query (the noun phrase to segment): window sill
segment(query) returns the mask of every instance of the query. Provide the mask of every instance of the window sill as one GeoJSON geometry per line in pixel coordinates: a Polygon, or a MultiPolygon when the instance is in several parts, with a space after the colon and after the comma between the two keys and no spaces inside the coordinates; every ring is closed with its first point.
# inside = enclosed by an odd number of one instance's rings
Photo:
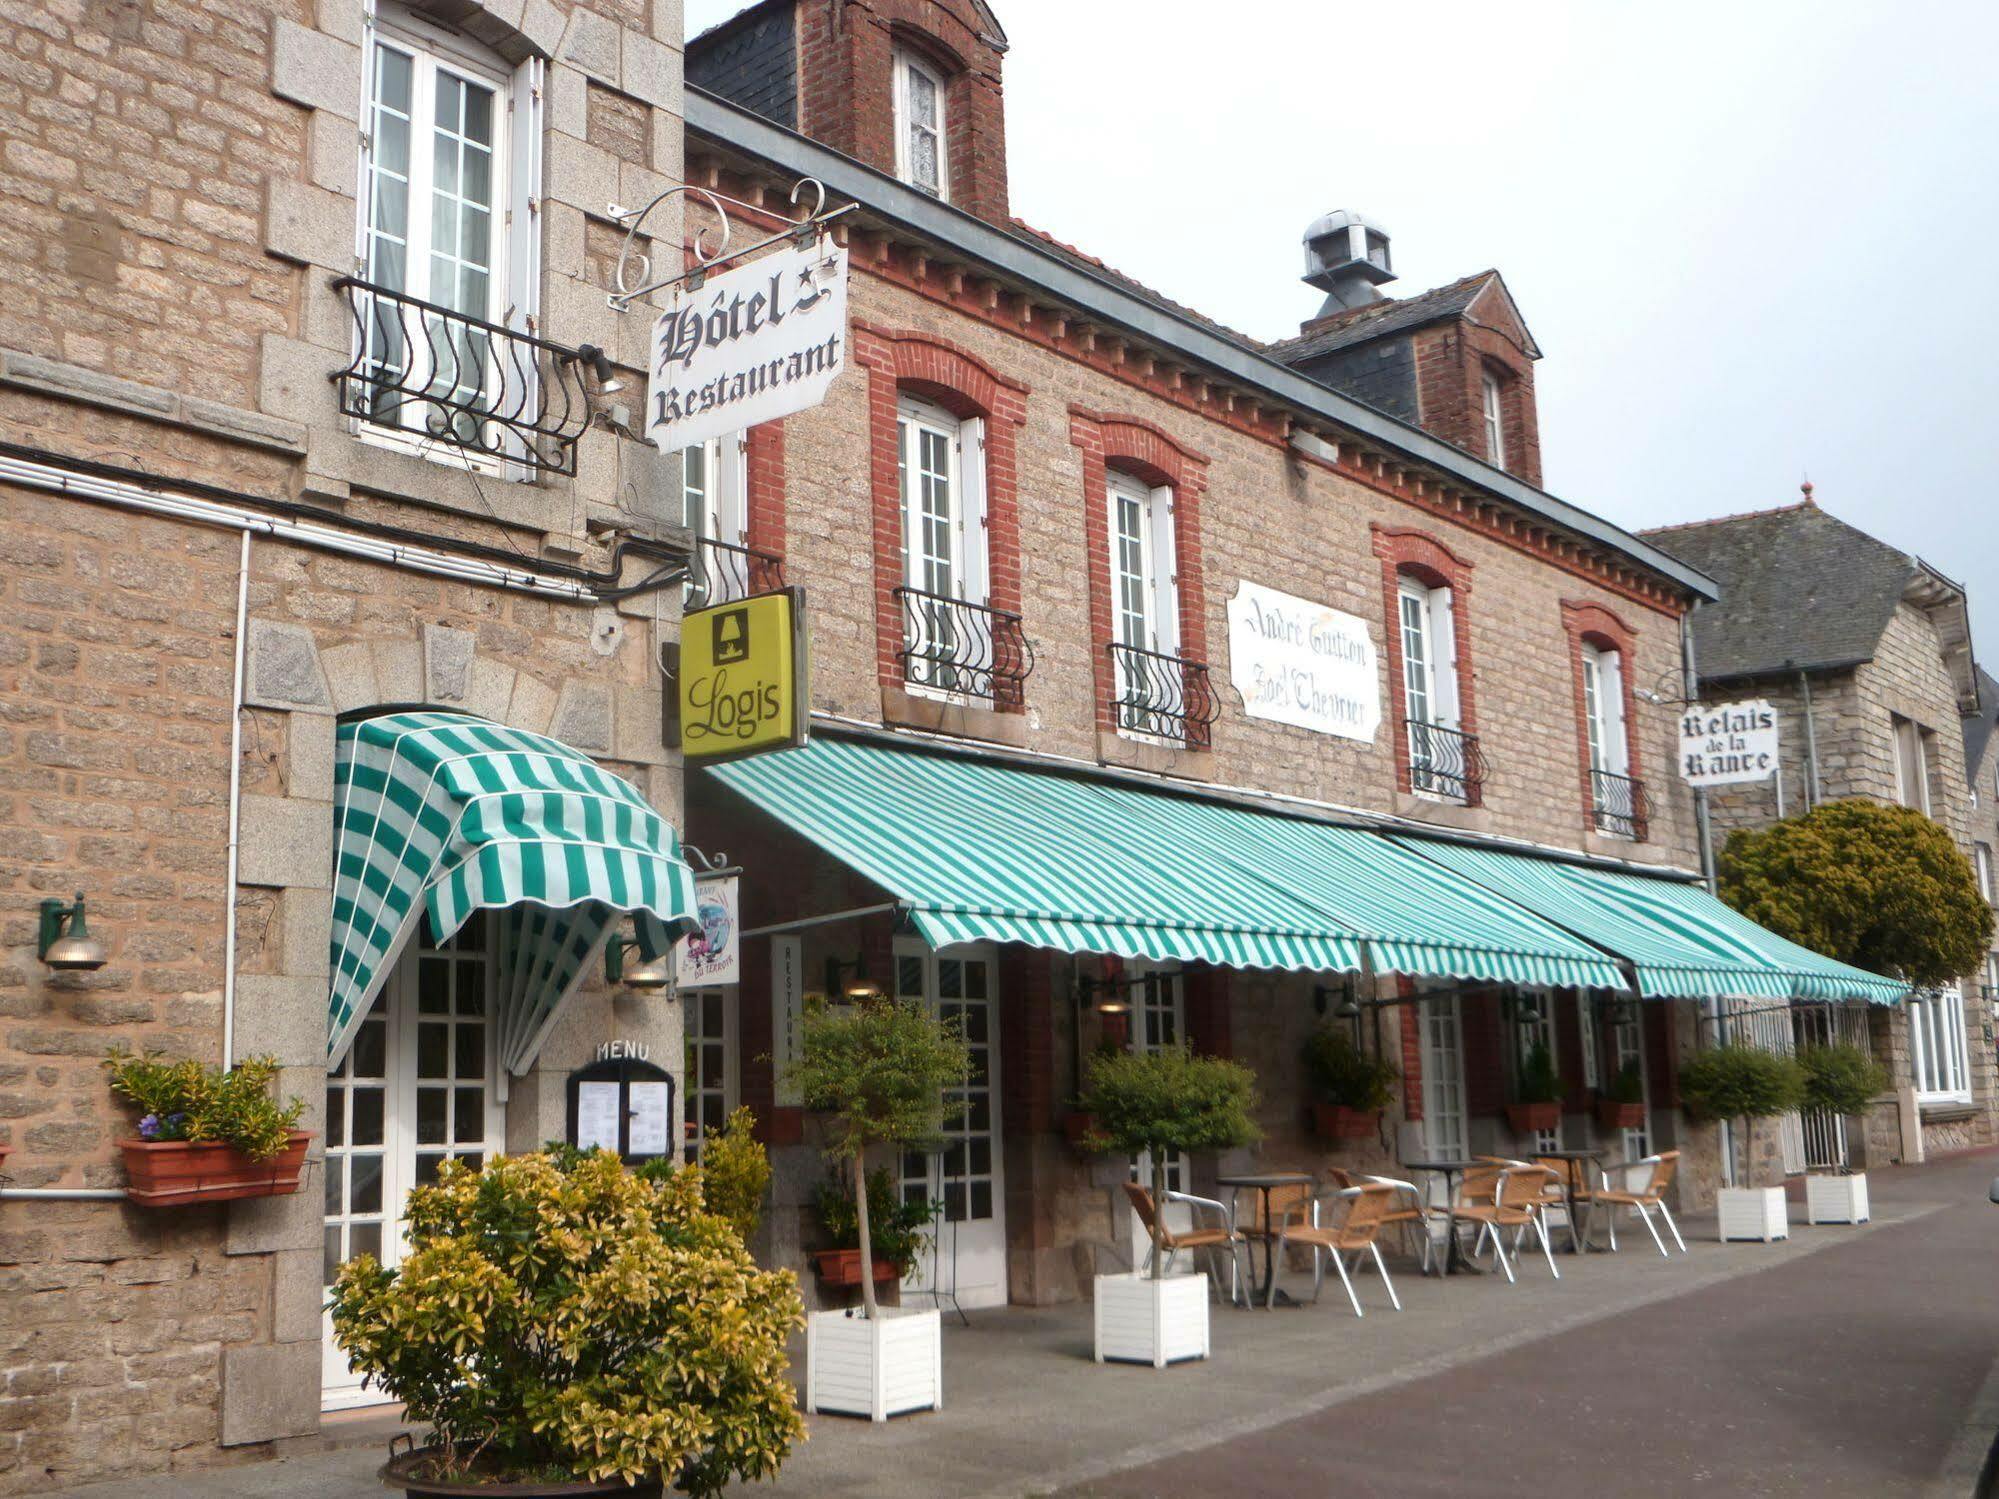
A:
{"type": "Polygon", "coordinates": [[[882,720],[885,724],[1001,744],[1017,748],[1025,748],[1027,723],[1025,714],[1001,712],[984,705],[916,693],[901,685],[883,684],[881,691],[882,720]]]}
{"type": "Polygon", "coordinates": [[[1113,730],[1099,729],[1097,737],[1097,761],[1103,765],[1137,769],[1151,773],[1186,779],[1207,781],[1214,779],[1214,757],[1211,750],[1189,748],[1166,741],[1141,738],[1113,730]]]}
{"type": "Polygon", "coordinates": [[[1919,1116],[1924,1123],[1957,1122],[1975,1117],[1980,1111],[1974,1102],[1960,1095],[1948,1096],[1939,1096],[1926,1100],[1919,1096],[1917,1102],[1919,1116]]]}
{"type": "Polygon", "coordinates": [[[1491,812],[1486,807],[1469,805],[1429,794],[1414,792],[1398,792],[1395,799],[1395,812],[1398,817],[1429,824],[1473,831],[1490,831],[1492,824],[1491,812]]]}

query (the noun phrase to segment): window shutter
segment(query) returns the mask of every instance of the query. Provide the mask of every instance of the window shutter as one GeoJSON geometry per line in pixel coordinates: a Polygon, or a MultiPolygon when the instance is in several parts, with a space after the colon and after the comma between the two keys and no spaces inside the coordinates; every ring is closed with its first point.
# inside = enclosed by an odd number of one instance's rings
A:
{"type": "Polygon", "coordinates": [[[1177,655],[1180,647],[1180,623],[1176,521],[1174,510],[1174,491],[1171,486],[1157,486],[1150,490],[1150,512],[1153,572],[1151,583],[1154,596],[1156,650],[1166,655],[1177,655]]]}
{"type": "Polygon", "coordinates": [[[960,529],[963,583],[961,596],[977,604],[989,603],[987,527],[988,519],[985,426],[981,417],[966,418],[959,426],[960,470],[956,522],[960,529]]]}

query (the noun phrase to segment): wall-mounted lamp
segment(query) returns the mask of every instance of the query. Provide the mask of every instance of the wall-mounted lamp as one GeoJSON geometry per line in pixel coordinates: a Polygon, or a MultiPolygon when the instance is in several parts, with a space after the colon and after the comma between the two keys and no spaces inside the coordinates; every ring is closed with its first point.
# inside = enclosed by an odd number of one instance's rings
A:
{"type": "Polygon", "coordinates": [[[867,975],[865,959],[863,955],[850,960],[829,956],[825,965],[825,990],[828,996],[846,1002],[862,1002],[882,999],[885,993],[881,985],[871,980],[867,975]]]}
{"type": "Polygon", "coordinates": [[[1349,978],[1338,985],[1316,985],[1313,991],[1314,1012],[1323,1018],[1330,1011],[1332,1018],[1347,1023],[1357,1046],[1360,1042],[1363,1007],[1357,996],[1353,980],[1349,978]]]}
{"type": "Polygon", "coordinates": [[[604,349],[594,344],[583,344],[577,351],[580,358],[590,366],[598,381],[601,393],[605,395],[615,394],[625,389],[625,383],[616,373],[613,365],[604,349]]]}
{"type": "Polygon", "coordinates": [[[88,933],[84,897],[79,890],[73,902],[67,903],[53,897],[41,901],[38,956],[49,968],[60,971],[91,971],[101,968],[109,957],[102,944],[88,933]]]}
{"type": "Polygon", "coordinates": [[[1132,1008],[1129,993],[1135,981],[1122,978],[1081,977],[1077,981],[1077,994],[1079,1003],[1089,1004],[1097,1013],[1105,1015],[1127,1015],[1132,1008]]]}
{"type": "Polygon", "coordinates": [[[623,985],[631,989],[656,990],[670,986],[674,977],[674,962],[671,949],[650,961],[640,961],[627,966],[626,955],[639,949],[638,940],[614,933],[606,944],[604,956],[606,982],[611,985],[623,985]]]}

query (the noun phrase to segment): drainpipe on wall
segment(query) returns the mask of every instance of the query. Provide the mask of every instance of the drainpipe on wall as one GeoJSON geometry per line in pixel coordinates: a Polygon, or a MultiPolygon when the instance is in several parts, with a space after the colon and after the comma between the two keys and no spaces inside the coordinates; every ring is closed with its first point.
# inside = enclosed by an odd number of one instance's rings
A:
{"type": "Polygon", "coordinates": [[[252,533],[247,528],[241,533],[230,743],[225,928],[222,1065],[227,1070],[234,1062],[234,1032],[237,968],[237,912],[240,840],[242,721],[245,699],[247,609],[252,533]]]}
{"type": "Polygon", "coordinates": [[[1822,798],[1817,751],[1812,691],[1808,672],[1800,668],[1798,675],[1801,691],[1806,738],[1805,810],[1809,811],[1818,806],[1822,798]]]}
{"type": "MultiPolygon", "coordinates": [[[[1706,788],[1697,785],[1693,789],[1698,835],[1700,865],[1705,885],[1711,895],[1717,888],[1712,832],[1706,788]]],[[[1693,615],[1701,605],[1698,600],[1681,618],[1681,635],[1683,662],[1683,694],[1688,703],[1698,703],[1700,691],[1692,626],[1693,615]]]]}

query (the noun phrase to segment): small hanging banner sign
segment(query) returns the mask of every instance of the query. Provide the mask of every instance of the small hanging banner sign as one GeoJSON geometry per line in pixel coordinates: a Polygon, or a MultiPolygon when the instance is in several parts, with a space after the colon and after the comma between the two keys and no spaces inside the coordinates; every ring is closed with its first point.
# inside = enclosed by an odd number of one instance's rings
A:
{"type": "Polygon", "coordinates": [[[788,245],[767,256],[705,279],[697,290],[675,287],[668,304],[655,320],[651,342],[646,434],[663,452],[673,452],[817,405],[845,364],[847,336],[847,252],[823,237],[807,247],[788,245]]]}
{"type": "Polygon", "coordinates": [[[1776,773],[1779,763],[1779,734],[1777,713],[1767,700],[1750,700],[1707,706],[1689,705],[1682,714],[1679,727],[1679,763],[1683,779],[1692,786],[1715,786],[1764,781],[1776,773]]]}
{"type": "Polygon", "coordinates": [[[686,939],[678,960],[677,981],[682,988],[698,988],[734,984],[740,982],[740,953],[738,937],[738,876],[729,875],[696,880],[696,901],[700,929],[686,939]]]}

